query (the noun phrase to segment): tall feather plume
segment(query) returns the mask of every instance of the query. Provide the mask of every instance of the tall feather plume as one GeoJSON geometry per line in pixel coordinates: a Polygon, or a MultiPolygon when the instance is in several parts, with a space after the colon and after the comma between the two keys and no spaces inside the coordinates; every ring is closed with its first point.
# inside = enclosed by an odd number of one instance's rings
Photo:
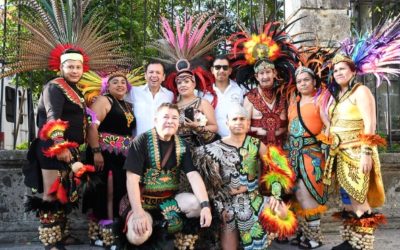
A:
{"type": "Polygon", "coordinates": [[[305,41],[293,41],[293,36],[289,36],[286,31],[290,27],[301,18],[287,24],[275,21],[271,21],[270,19],[262,25],[255,24],[251,29],[246,28],[243,24],[238,24],[240,31],[231,35],[228,39],[232,43],[232,48],[230,52],[230,57],[232,61],[233,73],[236,77],[237,82],[247,88],[251,88],[256,81],[255,79],[253,66],[258,60],[267,59],[274,62],[276,70],[278,71],[279,78],[283,80],[285,84],[280,86],[282,90],[284,86],[291,85],[294,81],[294,73],[298,58],[298,50],[294,44],[305,41]],[[261,49],[263,49],[265,53],[255,53],[261,49]]]}
{"type": "Polygon", "coordinates": [[[12,19],[18,22],[28,30],[30,34],[28,38],[21,38],[19,41],[19,53],[15,53],[14,58],[7,58],[6,63],[2,66],[5,70],[4,74],[0,74],[0,78],[23,72],[35,70],[49,69],[55,71],[59,71],[59,58],[64,49],[73,48],[80,50],[84,55],[84,69],[101,70],[105,70],[110,68],[110,66],[129,67],[132,60],[124,53],[120,52],[123,43],[116,41],[111,41],[110,38],[115,34],[114,32],[103,34],[104,29],[103,20],[96,15],[92,15],[88,22],[84,24],[84,14],[91,0],[22,0],[17,3],[31,8],[29,20],[34,20],[30,22],[12,16],[12,19]]]}
{"type": "Polygon", "coordinates": [[[363,34],[356,33],[355,37],[347,39],[341,43],[342,54],[343,53],[351,58],[355,64],[359,75],[372,74],[377,78],[376,84],[378,88],[384,79],[389,83],[388,75],[400,76],[400,68],[397,66],[400,65],[400,15],[391,20],[383,20],[372,32],[363,34]]]}
{"type": "MultiPolygon", "coordinates": [[[[210,27],[212,22],[216,21],[217,15],[209,12],[205,12],[194,15],[190,17],[185,16],[182,23],[177,16],[175,23],[175,30],[171,26],[169,22],[165,17],[161,17],[162,28],[161,33],[162,39],[155,41],[148,46],[158,51],[164,56],[156,59],[167,64],[167,77],[164,85],[177,95],[177,91],[174,80],[178,71],[183,70],[184,67],[177,69],[177,63],[186,60],[185,65],[187,65],[186,71],[190,70],[196,81],[196,87],[205,93],[208,92],[216,96],[212,86],[213,76],[209,70],[210,57],[206,55],[224,38],[213,40],[213,35],[216,29],[217,25],[210,27]]],[[[216,105],[215,98],[212,104],[216,105]]]]}

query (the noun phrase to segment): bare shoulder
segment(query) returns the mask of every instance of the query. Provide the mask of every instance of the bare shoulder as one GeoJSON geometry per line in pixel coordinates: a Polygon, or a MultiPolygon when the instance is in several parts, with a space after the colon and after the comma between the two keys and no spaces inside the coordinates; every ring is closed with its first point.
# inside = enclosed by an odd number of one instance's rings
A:
{"type": "Polygon", "coordinates": [[[357,99],[372,96],[371,90],[366,86],[365,85],[361,85],[359,86],[358,86],[354,92],[354,95],[357,99]]]}
{"type": "Polygon", "coordinates": [[[207,109],[213,108],[210,102],[204,98],[201,98],[201,102],[200,106],[207,109]]]}

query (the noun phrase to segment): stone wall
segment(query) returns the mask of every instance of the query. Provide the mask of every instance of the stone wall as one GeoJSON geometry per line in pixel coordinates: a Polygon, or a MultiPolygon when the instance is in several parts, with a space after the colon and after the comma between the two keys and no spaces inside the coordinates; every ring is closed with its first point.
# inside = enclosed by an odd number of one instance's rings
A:
{"type": "MultiPolygon", "coordinates": [[[[320,46],[327,46],[330,41],[340,41],[349,36],[350,32],[349,0],[287,0],[285,3],[285,18],[287,19],[294,20],[301,17],[305,17],[294,24],[293,28],[289,31],[291,35],[293,35],[304,32],[308,32],[310,33],[298,35],[295,40],[312,39],[316,39],[320,46]]],[[[310,42],[303,44],[310,46],[315,45],[315,42],[310,42]]]]}
{"type": "MultiPolygon", "coordinates": [[[[25,213],[23,205],[25,196],[31,193],[23,183],[23,178],[21,168],[25,163],[26,151],[0,151],[0,243],[25,243],[34,241],[38,241],[37,233],[38,222],[33,213],[25,213]]],[[[388,216],[389,223],[385,227],[394,228],[400,228],[400,211],[399,207],[400,201],[400,160],[400,154],[381,154],[383,178],[386,190],[386,203],[380,210],[388,216]]],[[[330,214],[335,211],[340,207],[339,200],[335,194],[330,196],[329,206],[330,208],[323,221],[323,226],[325,231],[337,230],[332,221],[330,214]]],[[[72,227],[84,240],[87,234],[86,231],[87,225],[85,216],[81,214],[77,209],[72,215],[72,227]]]]}

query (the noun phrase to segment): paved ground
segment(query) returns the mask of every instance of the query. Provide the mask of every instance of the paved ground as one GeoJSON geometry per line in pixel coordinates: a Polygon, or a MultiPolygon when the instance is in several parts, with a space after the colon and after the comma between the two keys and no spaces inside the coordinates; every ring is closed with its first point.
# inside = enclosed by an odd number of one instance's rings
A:
{"type": "MultiPolygon", "coordinates": [[[[382,229],[377,231],[375,245],[374,249],[381,250],[400,250],[400,229],[382,229]]],[[[44,248],[37,242],[23,245],[9,245],[11,244],[4,245],[0,245],[0,249],[21,250],[41,250],[44,248]]],[[[331,249],[331,247],[341,242],[339,235],[330,233],[325,236],[325,245],[317,249],[322,250],[326,250],[331,249]]],[[[68,246],[67,250],[99,250],[102,248],[95,247],[91,247],[88,245],[79,245],[75,246],[68,246]]],[[[287,245],[280,245],[275,243],[269,248],[272,250],[282,250],[299,249],[293,246],[287,245]]]]}

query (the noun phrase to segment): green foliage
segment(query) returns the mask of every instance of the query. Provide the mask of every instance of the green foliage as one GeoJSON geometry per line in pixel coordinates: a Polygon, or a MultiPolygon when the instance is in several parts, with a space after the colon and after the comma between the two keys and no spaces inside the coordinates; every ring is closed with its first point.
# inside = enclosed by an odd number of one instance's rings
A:
{"type": "Polygon", "coordinates": [[[29,147],[29,142],[24,142],[16,146],[16,149],[19,150],[27,150],[29,147]]]}
{"type": "MultiPolygon", "coordinates": [[[[122,49],[134,59],[134,67],[142,65],[144,60],[152,56],[157,56],[157,52],[146,48],[149,43],[155,39],[158,39],[161,27],[159,20],[160,14],[170,20],[175,19],[177,16],[182,18],[185,12],[189,14],[194,14],[200,11],[217,10],[221,15],[215,37],[227,36],[237,30],[236,22],[240,20],[246,27],[250,27],[251,23],[262,21],[263,17],[274,16],[275,1],[269,0],[257,0],[249,1],[227,0],[222,1],[212,0],[172,0],[168,1],[164,0],[92,0],[88,8],[84,19],[87,21],[89,17],[96,15],[100,18],[104,18],[104,28],[103,32],[115,32],[114,40],[122,40],[125,44],[122,49]]],[[[12,58],[18,51],[18,38],[24,37],[29,40],[29,35],[26,30],[18,26],[17,22],[7,18],[6,46],[5,59],[7,63],[11,63],[12,58]]],[[[43,71],[20,74],[19,78],[14,78],[13,83],[18,85],[32,88],[35,97],[38,97],[43,85],[50,79],[55,76],[54,72],[43,71]]],[[[16,7],[17,0],[8,0],[7,12],[16,18],[19,14],[23,20],[28,20],[34,18],[35,13],[24,7],[16,7]]],[[[276,16],[277,19],[283,19],[283,14],[282,8],[277,9],[276,16]]],[[[219,48],[219,53],[224,52],[225,47],[223,43],[219,48]]],[[[3,37],[3,28],[0,26],[0,36],[3,37]]],[[[282,4],[284,1],[277,1],[282,4]]]]}

